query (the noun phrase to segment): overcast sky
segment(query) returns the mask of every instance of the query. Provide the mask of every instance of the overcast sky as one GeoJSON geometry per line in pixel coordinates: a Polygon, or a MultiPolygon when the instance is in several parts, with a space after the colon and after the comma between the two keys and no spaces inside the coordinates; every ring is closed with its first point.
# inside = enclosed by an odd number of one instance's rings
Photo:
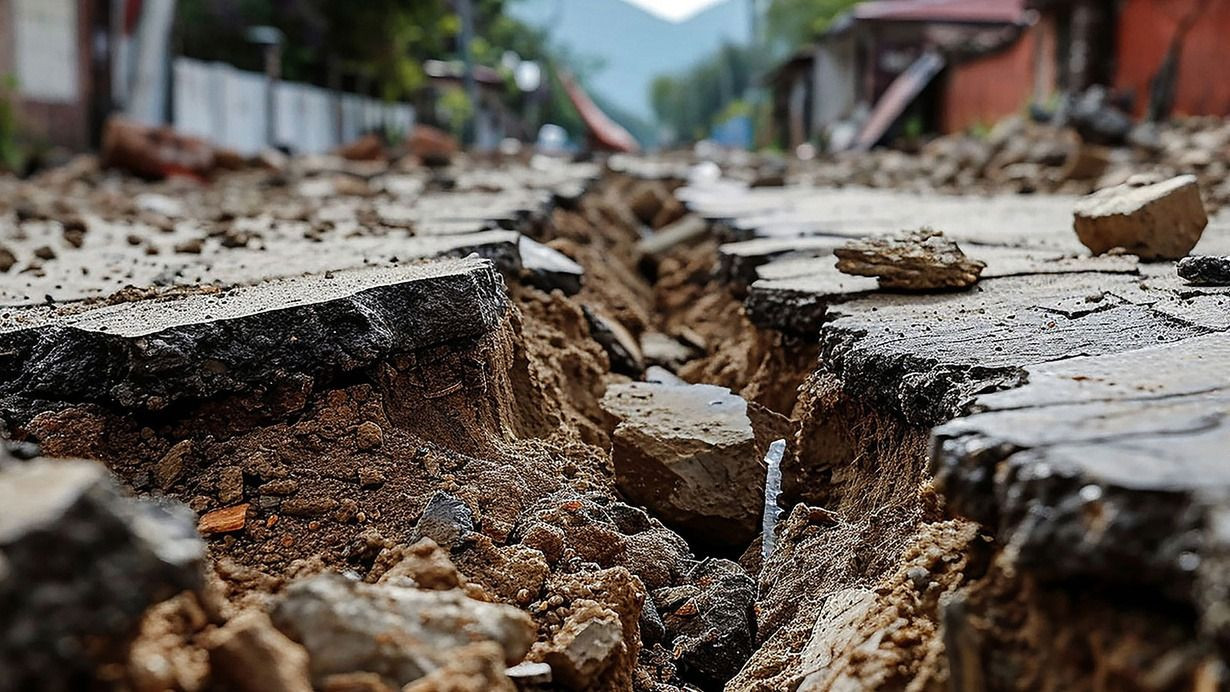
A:
{"type": "Polygon", "coordinates": [[[624,0],[664,19],[674,22],[682,21],[702,10],[723,0],[624,0]]]}

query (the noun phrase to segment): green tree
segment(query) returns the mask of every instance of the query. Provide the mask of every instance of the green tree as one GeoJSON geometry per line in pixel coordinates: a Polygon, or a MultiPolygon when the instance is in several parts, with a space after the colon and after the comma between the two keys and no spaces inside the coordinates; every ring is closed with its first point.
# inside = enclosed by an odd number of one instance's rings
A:
{"type": "Polygon", "coordinates": [[[765,24],[768,40],[789,50],[793,50],[809,42],[825,31],[836,18],[857,4],[859,0],[771,0],[766,12],[765,24]]]}
{"type": "Polygon", "coordinates": [[[660,124],[666,128],[670,137],[679,141],[695,140],[707,136],[713,127],[733,115],[742,113],[737,105],[754,82],[754,77],[760,69],[760,64],[754,53],[745,47],[726,43],[713,55],[681,73],[656,77],[650,88],[651,105],[660,124]]]}

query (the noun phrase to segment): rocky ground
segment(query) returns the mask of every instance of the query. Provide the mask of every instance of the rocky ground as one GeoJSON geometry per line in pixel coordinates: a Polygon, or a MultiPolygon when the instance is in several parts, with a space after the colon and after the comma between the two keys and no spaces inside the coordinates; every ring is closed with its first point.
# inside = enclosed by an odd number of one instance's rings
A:
{"type": "MultiPolygon", "coordinates": [[[[1219,260],[1174,265],[1181,255],[1230,255],[1230,223],[1209,183],[1226,141],[1212,158],[1138,180],[1096,205],[1075,195],[1128,180],[1129,174],[1070,189],[1035,170],[1032,190],[994,181],[986,161],[924,186],[861,178],[847,159],[780,168],[756,159],[714,163],[617,158],[606,164],[458,159],[446,168],[318,157],[225,173],[210,181],[140,182],[85,158],[31,180],[0,179],[0,408],[6,435],[0,470],[0,689],[445,691],[484,690],[1216,689],[1227,684],[1223,522],[1230,496],[1224,465],[1230,289],[1219,286],[1219,260]],[[1078,209],[1099,238],[1134,234],[1132,250],[1093,255],[1073,226],[1078,209]],[[1165,174],[1189,172],[1195,181],[1153,184],[1165,174]]],[[[1177,126],[1192,141],[1226,128],[1177,126]]],[[[1020,132],[992,145],[998,156],[1028,137],[1020,132]]],[[[1137,155],[1107,149],[1107,160],[1129,168],[1137,155]]]]}

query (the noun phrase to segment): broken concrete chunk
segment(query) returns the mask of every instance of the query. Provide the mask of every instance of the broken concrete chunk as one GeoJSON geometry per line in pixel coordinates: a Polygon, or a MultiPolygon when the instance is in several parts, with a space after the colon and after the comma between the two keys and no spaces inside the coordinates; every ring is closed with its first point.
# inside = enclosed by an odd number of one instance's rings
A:
{"type": "Polygon", "coordinates": [[[672,337],[657,331],[648,331],[641,335],[640,346],[646,364],[662,366],[673,369],[677,369],[697,355],[696,350],[672,337]]]}
{"type": "Polygon", "coordinates": [[[632,335],[618,320],[606,316],[588,306],[582,305],[582,309],[587,321],[592,338],[599,343],[607,353],[610,360],[611,368],[615,372],[631,376],[638,376],[644,369],[644,358],[637,340],[632,335]]]}
{"type": "Polygon", "coordinates": [[[566,255],[553,248],[521,235],[518,241],[518,246],[522,268],[527,272],[529,283],[541,289],[547,291],[558,289],[567,295],[574,295],[581,290],[584,270],[581,266],[566,255]]]}
{"type": "Polygon", "coordinates": [[[87,461],[38,460],[8,465],[0,474],[0,608],[4,624],[0,629],[0,666],[9,689],[68,689],[84,687],[93,668],[122,652],[147,607],[183,591],[201,588],[203,545],[194,532],[191,512],[171,501],[156,504],[125,497],[103,466],[87,461]]]}
{"type": "Polygon", "coordinates": [[[308,650],[313,680],[318,685],[331,674],[359,671],[377,672],[396,688],[452,663],[461,647],[487,640],[500,645],[506,665],[519,662],[534,641],[534,627],[529,617],[516,608],[473,600],[458,591],[424,591],[389,583],[369,584],[353,581],[336,574],[323,574],[294,582],[275,605],[271,616],[276,626],[308,650]]]}
{"type": "Polygon", "coordinates": [[[200,291],[169,300],[148,299],[102,306],[69,314],[12,311],[0,323],[0,350],[10,354],[6,371],[0,374],[0,404],[24,421],[55,403],[100,403],[159,411],[174,403],[283,384],[299,388],[306,379],[331,376],[365,367],[396,354],[486,335],[500,324],[509,303],[502,279],[490,262],[474,258],[403,266],[346,271],[267,282],[223,292],[200,291]]]}
{"type": "Polygon", "coordinates": [[[986,266],[984,262],[968,258],[956,243],[943,237],[943,233],[926,227],[919,230],[895,236],[851,241],[833,251],[838,258],[837,269],[847,274],[878,277],[880,287],[910,290],[929,290],[949,288],[965,288],[975,283],[986,266]]]}
{"type": "Polygon", "coordinates": [[[429,538],[444,549],[451,549],[461,544],[474,529],[473,516],[468,506],[461,500],[455,496],[442,490],[437,490],[429,499],[415,527],[416,539],[429,538]]]}
{"type": "Polygon", "coordinates": [[[709,230],[709,223],[701,216],[689,215],[659,230],[638,242],[637,249],[647,255],[657,255],[670,250],[678,246],[698,239],[706,235],[709,230]]]}
{"type": "Polygon", "coordinates": [[[933,430],[932,471],[952,510],[994,528],[1004,543],[1012,545],[1017,566],[1050,579],[1090,579],[1105,583],[1151,584],[1160,593],[1191,602],[1201,574],[1225,548],[1215,529],[1230,489],[1224,458],[1230,434],[1224,414],[1230,409],[1230,388],[1224,374],[1230,365],[1230,343],[1219,333],[1117,353],[1106,353],[1029,366],[1024,386],[978,397],[978,413],[949,422],[933,430]]]}
{"type": "Polygon", "coordinates": [[[247,611],[233,618],[213,634],[208,644],[212,676],[229,688],[241,692],[311,692],[307,651],[274,628],[267,615],[258,611],[247,611]]]}
{"type": "Polygon", "coordinates": [[[1230,285],[1230,257],[1222,256],[1194,256],[1182,258],[1177,265],[1177,274],[1191,284],[1209,286],[1225,286],[1230,285]]]}
{"type": "Polygon", "coordinates": [[[613,433],[612,455],[618,486],[632,500],[647,507],[667,525],[701,542],[729,546],[744,545],[756,534],[761,513],[764,472],[761,462],[769,442],[760,443],[755,427],[768,428],[769,413],[750,408],[746,401],[724,388],[710,385],[680,385],[639,382],[609,386],[601,406],[618,421],[613,433]]]}
{"type": "Polygon", "coordinates": [[[618,655],[623,641],[622,625],[618,615],[611,610],[595,604],[571,614],[556,634],[544,659],[551,667],[554,680],[574,690],[584,690],[589,688],[618,655]]]}
{"type": "Polygon", "coordinates": [[[1189,174],[1149,185],[1128,183],[1096,192],[1078,202],[1075,209],[1075,230],[1081,242],[1097,255],[1115,248],[1121,248],[1144,259],[1178,259],[1187,255],[1199,240],[1208,221],[1196,179],[1189,174]]]}
{"type": "Polygon", "coordinates": [[[740,669],[753,651],[755,624],[753,608],[756,596],[755,582],[738,563],[722,559],[706,559],[695,566],[689,575],[689,586],[661,589],[653,594],[655,603],[662,615],[668,633],[674,640],[672,654],[684,679],[698,683],[705,689],[718,689],[740,669]]]}

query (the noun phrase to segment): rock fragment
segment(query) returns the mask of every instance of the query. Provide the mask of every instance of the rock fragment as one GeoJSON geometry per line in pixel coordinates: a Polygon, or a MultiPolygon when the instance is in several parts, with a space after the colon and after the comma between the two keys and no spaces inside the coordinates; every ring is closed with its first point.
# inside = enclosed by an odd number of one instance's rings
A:
{"type": "Polygon", "coordinates": [[[568,295],[574,295],[581,290],[584,272],[582,267],[562,252],[524,236],[518,238],[518,249],[522,267],[528,274],[530,284],[547,291],[558,289],[568,295]]]}
{"type": "Polygon", "coordinates": [[[929,290],[967,287],[975,283],[986,266],[984,262],[968,258],[955,242],[945,238],[941,232],[928,228],[889,237],[854,240],[833,251],[838,258],[837,269],[846,274],[878,277],[880,287],[909,290],[929,290]]]}
{"type": "Polygon", "coordinates": [[[312,692],[308,670],[308,656],[305,650],[274,628],[267,615],[258,611],[247,611],[235,617],[212,635],[209,645],[209,651],[212,674],[231,689],[241,692],[312,692]]]}
{"type": "Polygon", "coordinates": [[[1200,239],[1208,221],[1196,178],[1190,174],[1155,183],[1130,180],[1124,184],[1098,191],[1079,201],[1075,209],[1074,228],[1081,242],[1097,255],[1115,248],[1121,248],[1144,259],[1178,259],[1187,255],[1200,239]]]}
{"type": "Polygon", "coordinates": [[[622,624],[617,614],[596,604],[571,614],[564,625],[556,634],[544,659],[551,667],[554,680],[576,690],[588,689],[610,664],[620,651],[623,639],[622,624]]]}
{"type": "Polygon", "coordinates": [[[415,537],[420,538],[430,538],[438,545],[448,549],[458,546],[474,529],[474,519],[469,507],[460,499],[445,491],[439,490],[430,497],[426,506],[415,527],[415,537]]]}
{"type": "Polygon", "coordinates": [[[646,506],[669,526],[702,542],[732,546],[749,542],[759,527],[765,473],[761,463],[770,441],[756,430],[766,431],[774,426],[774,415],[749,404],[725,388],[709,385],[679,385],[638,382],[610,386],[602,402],[603,408],[620,422],[614,427],[612,455],[618,486],[631,500],[646,506]]]}
{"type": "Polygon", "coordinates": [[[689,586],[660,589],[654,593],[655,604],[662,614],[668,634],[674,639],[672,655],[684,677],[701,685],[706,689],[719,688],[741,668],[753,651],[755,624],[753,607],[756,595],[755,581],[737,563],[722,559],[706,559],[695,566],[689,575],[689,586]]]}
{"type": "Polygon", "coordinates": [[[460,648],[479,642],[493,642],[499,646],[506,664],[518,663],[534,641],[534,627],[529,617],[517,608],[469,599],[458,590],[424,591],[390,583],[373,584],[351,581],[337,574],[323,574],[294,582],[274,607],[271,618],[277,627],[308,650],[313,681],[319,686],[329,675],[359,671],[376,672],[397,688],[456,662],[460,648]]]}
{"type": "Polygon", "coordinates": [[[1230,257],[1224,256],[1193,256],[1184,258],[1177,263],[1177,274],[1191,284],[1209,286],[1225,286],[1230,285],[1230,257]]]}
{"type": "Polygon", "coordinates": [[[4,623],[0,630],[0,670],[5,671],[0,686],[12,685],[11,689],[79,689],[89,677],[93,667],[120,653],[138,626],[145,608],[180,592],[201,588],[203,546],[193,530],[190,511],[172,503],[154,504],[125,497],[103,467],[92,462],[37,460],[13,465],[0,472],[0,608],[4,623]]]}
{"type": "Polygon", "coordinates": [[[219,533],[227,533],[242,530],[246,524],[246,515],[250,504],[244,503],[235,506],[214,510],[203,515],[198,522],[197,531],[203,535],[207,535],[219,533]]]}

